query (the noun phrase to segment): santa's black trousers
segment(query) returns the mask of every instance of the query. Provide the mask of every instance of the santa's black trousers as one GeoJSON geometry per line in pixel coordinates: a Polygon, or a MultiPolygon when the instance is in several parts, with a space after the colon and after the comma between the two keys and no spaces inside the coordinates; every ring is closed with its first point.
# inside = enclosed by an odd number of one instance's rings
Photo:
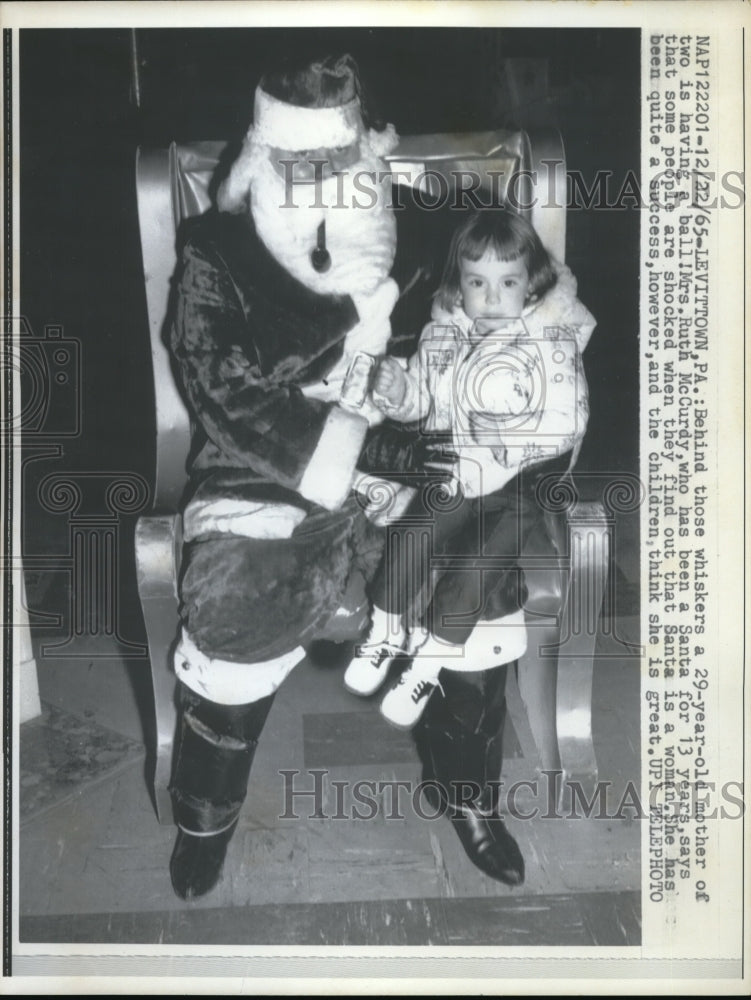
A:
{"type": "MultiPolygon", "coordinates": [[[[207,701],[180,683],[181,710],[178,745],[171,786],[176,822],[186,832],[205,835],[225,831],[237,820],[246,796],[248,781],[257,743],[274,699],[274,695],[246,705],[227,706],[207,701]]],[[[450,803],[455,789],[470,781],[485,808],[494,806],[501,769],[503,731],[506,712],[505,693],[506,666],[480,672],[442,671],[443,693],[436,692],[413,734],[423,766],[423,779],[439,784],[450,803]]]]}
{"type": "Polygon", "coordinates": [[[503,735],[506,712],[505,692],[507,664],[487,670],[475,672],[442,670],[440,677],[441,690],[434,692],[413,734],[423,767],[423,779],[440,787],[442,800],[456,806],[458,797],[466,796],[471,788],[479,806],[484,809],[494,809],[497,804],[503,757],[503,735]]]}
{"type": "Polygon", "coordinates": [[[186,832],[200,834],[218,833],[230,827],[237,819],[246,796],[248,781],[257,742],[274,699],[274,694],[255,702],[236,706],[221,705],[202,698],[181,683],[179,687],[180,709],[179,740],[170,789],[172,795],[176,823],[186,832]]]}

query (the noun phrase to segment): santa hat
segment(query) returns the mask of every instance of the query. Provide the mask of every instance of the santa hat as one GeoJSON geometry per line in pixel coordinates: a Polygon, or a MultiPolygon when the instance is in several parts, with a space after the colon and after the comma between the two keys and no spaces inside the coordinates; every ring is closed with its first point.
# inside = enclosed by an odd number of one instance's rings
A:
{"type": "MultiPolygon", "coordinates": [[[[246,209],[249,190],[260,156],[267,156],[269,148],[298,152],[313,149],[330,149],[353,144],[367,131],[357,64],[351,56],[346,54],[305,63],[295,68],[283,69],[265,76],[255,90],[254,119],[247,133],[242,149],[227,178],[219,188],[217,202],[221,211],[238,212],[246,209]]],[[[391,152],[398,141],[393,125],[381,130],[373,128],[367,130],[372,151],[381,156],[391,152]]]]}

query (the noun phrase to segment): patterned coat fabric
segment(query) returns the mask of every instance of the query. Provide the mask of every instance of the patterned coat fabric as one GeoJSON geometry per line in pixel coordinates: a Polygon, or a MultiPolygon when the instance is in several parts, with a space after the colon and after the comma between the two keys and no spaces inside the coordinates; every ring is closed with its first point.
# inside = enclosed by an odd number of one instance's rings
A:
{"type": "Polygon", "coordinates": [[[557,283],[541,300],[526,307],[520,319],[495,320],[482,327],[483,321],[472,322],[459,306],[448,312],[435,305],[431,322],[424,329],[416,352],[407,364],[407,393],[401,406],[390,411],[390,418],[407,423],[419,420],[425,432],[450,431],[459,460],[458,475],[466,496],[481,496],[502,488],[523,468],[578,449],[585,432],[589,415],[587,386],[581,356],[595,326],[594,318],[576,297],[576,282],[569,269],[559,264],[557,283]]]}

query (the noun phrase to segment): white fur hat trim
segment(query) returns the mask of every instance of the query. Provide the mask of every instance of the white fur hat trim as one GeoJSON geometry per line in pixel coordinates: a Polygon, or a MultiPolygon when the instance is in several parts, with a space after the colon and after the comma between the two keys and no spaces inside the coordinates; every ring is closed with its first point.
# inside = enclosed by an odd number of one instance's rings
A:
{"type": "Polygon", "coordinates": [[[350,145],[357,140],[363,129],[359,102],[356,98],[344,104],[327,108],[304,108],[281,101],[271,96],[259,86],[256,90],[253,129],[256,140],[269,147],[292,151],[299,151],[324,148],[329,149],[350,145]]]}

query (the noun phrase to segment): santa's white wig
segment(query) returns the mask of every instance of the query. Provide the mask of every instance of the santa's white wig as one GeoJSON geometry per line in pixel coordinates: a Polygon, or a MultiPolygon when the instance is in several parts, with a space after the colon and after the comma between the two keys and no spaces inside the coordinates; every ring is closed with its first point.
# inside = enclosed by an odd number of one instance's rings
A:
{"type": "Polygon", "coordinates": [[[307,62],[301,67],[266,75],[256,89],[253,122],[247,132],[241,151],[217,193],[217,204],[221,211],[236,213],[247,211],[249,206],[249,192],[260,163],[268,160],[270,149],[298,152],[315,149],[331,149],[350,145],[359,140],[365,155],[382,157],[393,151],[398,141],[394,127],[372,120],[363,98],[356,63],[350,55],[344,55],[307,62]]]}

